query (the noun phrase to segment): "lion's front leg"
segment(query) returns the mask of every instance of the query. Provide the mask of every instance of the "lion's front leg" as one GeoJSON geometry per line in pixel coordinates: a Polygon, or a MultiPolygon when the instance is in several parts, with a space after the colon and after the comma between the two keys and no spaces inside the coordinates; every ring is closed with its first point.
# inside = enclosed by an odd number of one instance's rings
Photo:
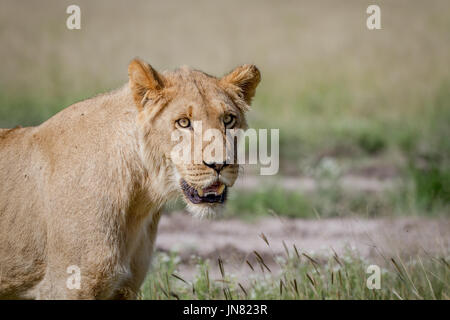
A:
{"type": "Polygon", "coordinates": [[[73,229],[72,233],[68,232],[51,239],[48,252],[48,263],[45,275],[32,297],[40,299],[136,299],[141,286],[145,279],[150,264],[160,213],[156,212],[148,217],[147,221],[140,226],[138,230],[130,230],[125,227],[119,235],[114,233],[106,234],[99,231],[103,230],[97,227],[89,230],[89,225],[78,225],[79,229],[73,229]],[[79,232],[80,228],[90,232],[79,232]]]}
{"type": "MultiPolygon", "coordinates": [[[[36,289],[33,298],[47,300],[51,299],[64,300],[84,300],[111,299],[115,297],[118,288],[130,277],[129,272],[121,266],[116,258],[108,259],[101,259],[97,262],[92,264],[73,264],[73,262],[59,257],[56,263],[51,262],[47,268],[45,276],[36,289]]],[[[104,249],[103,254],[107,253],[109,249],[104,249]]],[[[132,296],[129,292],[126,296],[132,296]]]]}
{"type": "Polygon", "coordinates": [[[117,289],[132,275],[126,261],[126,253],[122,248],[120,237],[113,233],[105,234],[102,228],[95,227],[90,230],[86,224],[79,224],[77,228],[67,229],[67,232],[54,234],[49,237],[47,255],[47,264],[44,277],[35,290],[35,294],[30,297],[40,299],[112,299],[117,289]],[[79,230],[89,230],[83,233],[79,230]]]}
{"type": "Polygon", "coordinates": [[[151,217],[149,222],[145,225],[143,227],[142,233],[135,251],[132,256],[130,263],[130,273],[131,277],[126,281],[121,286],[116,292],[112,299],[127,299],[125,300],[135,299],[139,296],[140,289],[144,281],[149,270],[154,249],[154,243],[156,238],[157,230],[161,212],[158,211],[151,217]]]}

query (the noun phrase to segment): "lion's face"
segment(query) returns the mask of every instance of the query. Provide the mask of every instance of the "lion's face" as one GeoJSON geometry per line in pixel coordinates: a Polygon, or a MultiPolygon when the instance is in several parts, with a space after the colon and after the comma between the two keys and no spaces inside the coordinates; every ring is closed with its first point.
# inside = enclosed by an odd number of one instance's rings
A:
{"type": "MultiPolygon", "coordinates": [[[[147,154],[160,154],[172,170],[172,183],[182,194],[190,211],[196,215],[203,216],[213,216],[226,200],[228,188],[232,187],[239,174],[239,165],[226,160],[226,145],[230,146],[231,141],[227,141],[226,129],[245,129],[247,125],[245,115],[260,79],[259,71],[254,66],[248,65],[242,66],[220,79],[205,74],[199,71],[183,68],[174,72],[159,74],[148,65],[136,59],[129,66],[130,83],[136,103],[140,110],[138,121],[142,130],[143,144],[147,154]],[[180,151],[189,157],[179,158],[180,151]],[[219,147],[214,151],[214,145],[219,147]]],[[[156,161],[151,157],[147,157],[148,161],[156,161]]]]}

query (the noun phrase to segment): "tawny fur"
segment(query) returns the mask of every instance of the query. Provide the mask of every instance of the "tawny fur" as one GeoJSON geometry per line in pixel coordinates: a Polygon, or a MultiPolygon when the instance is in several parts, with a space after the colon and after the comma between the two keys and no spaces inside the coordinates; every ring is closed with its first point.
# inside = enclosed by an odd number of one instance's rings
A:
{"type": "MultiPolygon", "coordinates": [[[[252,65],[242,66],[220,79],[186,68],[160,74],[144,62],[135,59],[129,65],[129,83],[117,90],[72,105],[37,127],[0,130],[0,298],[65,299],[134,299],[137,294],[148,270],[162,207],[167,201],[180,195],[179,179],[183,178],[193,186],[206,186],[217,177],[215,171],[202,164],[175,165],[170,159],[170,152],[175,143],[171,141],[171,132],[176,129],[176,120],[183,116],[202,121],[204,128],[215,128],[223,131],[222,114],[231,111],[238,115],[238,127],[246,127],[244,113],[247,109],[260,78],[259,71],[252,65]],[[69,289],[66,284],[68,277],[67,268],[74,265],[81,269],[81,289],[69,289]]],[[[238,176],[238,165],[231,165],[222,172],[223,180],[230,187],[238,176]]],[[[194,214],[209,215],[217,209],[212,205],[195,205],[190,203],[189,208],[194,214]]]]}

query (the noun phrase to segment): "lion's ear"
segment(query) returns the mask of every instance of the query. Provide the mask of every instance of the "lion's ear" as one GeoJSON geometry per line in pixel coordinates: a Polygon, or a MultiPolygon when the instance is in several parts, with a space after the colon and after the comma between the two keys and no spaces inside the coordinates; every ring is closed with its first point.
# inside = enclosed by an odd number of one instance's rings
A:
{"type": "Polygon", "coordinates": [[[238,67],[223,77],[220,81],[225,84],[230,84],[234,86],[238,90],[238,94],[241,95],[247,104],[250,104],[253,97],[254,97],[257,85],[258,85],[261,79],[260,71],[258,69],[255,65],[246,64],[238,67]]]}
{"type": "Polygon", "coordinates": [[[157,94],[163,87],[162,76],[147,63],[141,60],[136,58],[129,63],[128,70],[129,80],[130,86],[135,102],[138,107],[142,106],[144,98],[157,94]]]}

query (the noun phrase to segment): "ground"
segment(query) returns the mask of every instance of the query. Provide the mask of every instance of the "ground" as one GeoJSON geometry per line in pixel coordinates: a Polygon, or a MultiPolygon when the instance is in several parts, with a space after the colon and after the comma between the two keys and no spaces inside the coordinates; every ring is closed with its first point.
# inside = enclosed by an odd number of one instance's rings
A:
{"type": "MultiPolygon", "coordinates": [[[[450,242],[450,221],[446,219],[429,219],[421,217],[383,218],[378,219],[338,218],[314,220],[306,219],[286,219],[279,217],[264,218],[254,223],[243,223],[239,219],[219,220],[195,220],[186,213],[175,213],[162,217],[156,244],[157,251],[169,252],[173,250],[178,252],[181,259],[180,272],[188,278],[192,278],[194,266],[190,264],[192,254],[216,262],[220,256],[234,272],[245,274],[248,268],[245,263],[246,259],[254,260],[254,250],[264,257],[269,267],[276,264],[272,256],[282,256],[285,252],[283,241],[290,249],[295,244],[299,251],[312,255],[332,255],[334,251],[341,256],[349,249],[357,251],[363,258],[374,264],[384,264],[382,255],[389,258],[399,256],[407,260],[418,255],[448,255],[450,242]],[[262,233],[267,239],[270,246],[263,240],[262,233]]],[[[213,268],[216,275],[219,269],[213,268]]]]}

